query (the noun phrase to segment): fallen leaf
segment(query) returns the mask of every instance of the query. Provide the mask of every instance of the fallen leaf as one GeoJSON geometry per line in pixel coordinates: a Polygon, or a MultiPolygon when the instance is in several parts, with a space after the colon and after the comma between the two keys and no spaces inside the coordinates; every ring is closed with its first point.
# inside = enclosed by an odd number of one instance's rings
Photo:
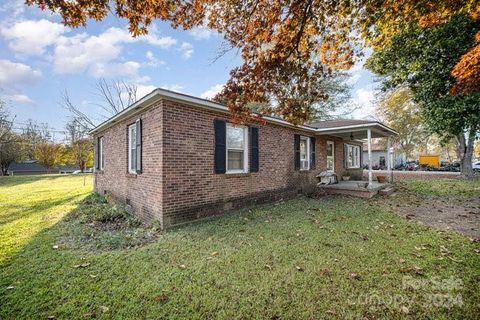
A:
{"type": "Polygon", "coordinates": [[[304,269],[302,267],[298,266],[295,267],[297,271],[304,271],[304,269]]]}
{"type": "Polygon", "coordinates": [[[92,274],[89,275],[89,276],[94,279],[95,278],[97,278],[97,276],[92,274]]]}
{"type": "Polygon", "coordinates": [[[109,310],[109,308],[105,306],[101,305],[103,306],[100,306],[101,311],[104,313],[108,312],[109,310]]]}
{"type": "Polygon", "coordinates": [[[350,278],[356,280],[360,280],[360,275],[357,273],[350,273],[350,278]]]}
{"type": "Polygon", "coordinates": [[[409,314],[409,309],[405,306],[401,306],[400,309],[401,312],[405,314],[409,314]]]}
{"type": "Polygon", "coordinates": [[[60,247],[57,245],[53,245],[52,247],[53,249],[57,249],[60,247]]]}
{"type": "Polygon", "coordinates": [[[272,266],[268,264],[266,264],[265,267],[266,269],[271,270],[272,270],[272,266]]]}
{"type": "Polygon", "coordinates": [[[215,251],[216,252],[212,252],[211,255],[212,256],[218,256],[219,254],[219,252],[215,251]]]}
{"type": "Polygon", "coordinates": [[[186,266],[183,264],[178,267],[181,269],[186,269],[186,266]]]}
{"type": "Polygon", "coordinates": [[[76,265],[72,266],[75,268],[85,268],[89,266],[91,264],[89,263],[85,263],[76,265]]]}

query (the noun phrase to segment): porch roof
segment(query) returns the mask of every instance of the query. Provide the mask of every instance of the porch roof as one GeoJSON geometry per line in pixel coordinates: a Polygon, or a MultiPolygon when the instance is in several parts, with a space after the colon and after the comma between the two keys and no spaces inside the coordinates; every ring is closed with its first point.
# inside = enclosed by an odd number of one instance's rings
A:
{"type": "Polygon", "coordinates": [[[371,129],[372,138],[377,138],[386,137],[399,134],[395,130],[377,121],[367,120],[341,119],[334,120],[320,121],[310,124],[310,126],[315,127],[318,135],[330,135],[342,138],[344,139],[357,140],[367,139],[367,130],[371,129]]]}

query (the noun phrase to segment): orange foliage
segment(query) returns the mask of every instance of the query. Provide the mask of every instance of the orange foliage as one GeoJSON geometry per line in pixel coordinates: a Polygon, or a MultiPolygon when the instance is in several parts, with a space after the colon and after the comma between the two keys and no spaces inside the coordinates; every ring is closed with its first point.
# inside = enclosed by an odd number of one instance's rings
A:
{"type": "Polygon", "coordinates": [[[441,23],[456,13],[468,14],[476,19],[480,14],[479,0],[338,0],[334,1],[314,0],[123,0],[84,0],[80,1],[58,0],[26,0],[26,4],[39,6],[42,10],[58,11],[66,25],[74,27],[85,25],[88,19],[102,20],[112,10],[118,16],[128,20],[130,32],[135,36],[146,34],[153,19],[167,21],[175,28],[180,27],[187,29],[204,24],[223,35],[230,47],[239,49],[244,62],[241,66],[231,71],[231,76],[222,93],[216,99],[225,102],[234,115],[235,120],[241,122],[251,116],[251,109],[248,105],[253,102],[260,106],[259,114],[275,114],[298,124],[310,120],[315,111],[313,105],[329,98],[321,89],[322,80],[329,77],[334,71],[350,68],[362,52],[358,49],[366,44],[378,48],[384,46],[406,23],[417,22],[426,27],[441,23]]]}
{"type": "Polygon", "coordinates": [[[452,76],[456,77],[456,82],[451,90],[451,94],[456,95],[467,95],[467,94],[480,91],[480,30],[475,37],[477,43],[476,46],[471,49],[461,57],[459,61],[455,66],[452,71],[452,76]]]}

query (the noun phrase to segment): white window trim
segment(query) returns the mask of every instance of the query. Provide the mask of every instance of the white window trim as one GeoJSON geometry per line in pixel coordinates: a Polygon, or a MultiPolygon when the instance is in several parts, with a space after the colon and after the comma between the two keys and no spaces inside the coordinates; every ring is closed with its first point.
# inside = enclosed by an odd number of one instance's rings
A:
{"type": "Polygon", "coordinates": [[[302,164],[302,159],[300,159],[300,171],[307,171],[311,169],[311,154],[310,149],[311,151],[310,143],[311,145],[311,141],[310,137],[302,136],[300,137],[300,141],[306,141],[306,154],[307,168],[302,169],[301,162],[302,164]]]}
{"type": "Polygon", "coordinates": [[[329,144],[332,145],[332,156],[328,156],[328,153],[326,157],[327,163],[328,165],[328,158],[330,157],[332,158],[332,162],[333,166],[332,169],[326,169],[330,172],[334,172],[335,170],[335,145],[333,141],[327,141],[327,149],[329,144]]]}
{"type": "MultiPolygon", "coordinates": [[[[132,151],[132,146],[131,142],[132,142],[131,136],[132,132],[132,129],[135,129],[135,136],[136,134],[136,125],[135,123],[129,126],[128,127],[128,137],[127,135],[128,141],[128,160],[127,158],[128,172],[131,174],[137,174],[136,169],[132,169],[131,167],[132,165],[131,161],[132,151]]],[[[136,150],[136,145],[135,148],[136,150]]]]}
{"type": "MultiPolygon", "coordinates": [[[[248,173],[249,167],[249,152],[248,154],[249,146],[248,131],[248,127],[238,125],[236,126],[230,123],[225,124],[227,127],[225,131],[226,137],[226,164],[225,162],[226,170],[226,174],[248,173]],[[244,153],[244,157],[243,162],[244,166],[243,170],[239,170],[237,169],[233,170],[229,170],[228,167],[228,153],[229,149],[228,144],[228,130],[229,126],[231,128],[241,128],[243,129],[244,137],[244,147],[243,151],[244,153]]],[[[237,149],[231,148],[233,150],[239,150],[241,149],[237,149]]]]}
{"type": "Polygon", "coordinates": [[[360,161],[361,157],[360,152],[360,146],[356,145],[347,144],[347,168],[350,169],[357,169],[361,167],[360,161]],[[352,156],[354,156],[354,152],[353,151],[354,149],[358,149],[358,162],[357,160],[358,165],[354,166],[350,166],[348,159],[350,151],[350,147],[352,150],[352,156]]]}
{"type": "Polygon", "coordinates": [[[100,137],[99,140],[99,170],[102,171],[104,170],[104,150],[103,141],[103,137],[100,137]]]}

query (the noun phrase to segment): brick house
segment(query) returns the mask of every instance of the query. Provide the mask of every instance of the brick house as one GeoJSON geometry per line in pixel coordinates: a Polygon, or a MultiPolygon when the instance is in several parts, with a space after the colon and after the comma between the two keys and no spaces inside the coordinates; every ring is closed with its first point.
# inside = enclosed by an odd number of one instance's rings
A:
{"type": "Polygon", "coordinates": [[[140,218],[145,221],[159,220],[163,228],[252,204],[272,201],[293,196],[301,192],[311,192],[316,185],[316,174],[326,170],[332,170],[340,176],[345,173],[361,176],[362,141],[367,131],[371,137],[383,137],[391,135],[395,131],[378,122],[355,120],[341,120],[323,121],[302,126],[295,126],[279,118],[265,117],[265,124],[254,123],[242,126],[235,126],[229,122],[230,116],[226,107],[211,101],[162,89],[156,89],[129,107],[92,130],[91,134],[95,137],[95,191],[109,196],[126,205],[140,218]]]}

